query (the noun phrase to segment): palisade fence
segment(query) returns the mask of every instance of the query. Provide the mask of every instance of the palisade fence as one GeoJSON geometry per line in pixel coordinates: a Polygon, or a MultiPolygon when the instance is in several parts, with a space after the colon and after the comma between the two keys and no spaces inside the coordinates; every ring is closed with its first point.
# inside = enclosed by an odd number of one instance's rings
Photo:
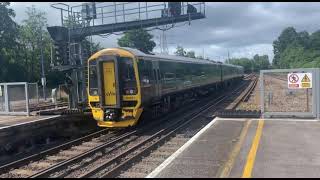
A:
{"type": "MultiPolygon", "coordinates": [[[[0,115],[27,115],[29,116],[31,112],[37,109],[40,104],[51,103],[53,98],[52,93],[52,89],[48,88],[45,88],[45,92],[46,96],[43,96],[43,88],[39,87],[37,83],[17,82],[13,82],[11,83],[0,83],[0,115]]],[[[67,94],[63,91],[63,85],[59,85],[56,91],[55,95],[57,100],[64,101],[68,100],[67,94]]]]}
{"type": "Polygon", "coordinates": [[[296,117],[301,118],[320,118],[320,96],[319,91],[320,85],[320,81],[319,77],[320,73],[320,69],[316,68],[302,68],[298,69],[285,69],[263,70],[260,71],[260,96],[262,117],[264,118],[277,117],[292,118],[296,117]],[[295,75],[302,74],[306,74],[310,74],[308,85],[313,85],[308,88],[303,88],[303,86],[298,84],[298,79],[302,84],[303,78],[299,77],[295,75]],[[297,77],[295,81],[296,81],[295,88],[288,87],[291,85],[291,81],[294,82],[293,80],[290,80],[291,74],[297,77]]]}

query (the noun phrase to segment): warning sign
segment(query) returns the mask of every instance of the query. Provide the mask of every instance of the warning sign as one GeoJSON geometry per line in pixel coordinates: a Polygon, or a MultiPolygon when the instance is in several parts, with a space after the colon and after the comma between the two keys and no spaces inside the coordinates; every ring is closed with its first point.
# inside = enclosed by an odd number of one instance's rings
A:
{"type": "Polygon", "coordinates": [[[302,82],[310,82],[310,80],[308,76],[307,75],[306,73],[301,81],[302,82]]]}
{"type": "Polygon", "coordinates": [[[312,73],[289,73],[288,76],[288,88],[291,89],[309,88],[312,88],[312,73]]]}

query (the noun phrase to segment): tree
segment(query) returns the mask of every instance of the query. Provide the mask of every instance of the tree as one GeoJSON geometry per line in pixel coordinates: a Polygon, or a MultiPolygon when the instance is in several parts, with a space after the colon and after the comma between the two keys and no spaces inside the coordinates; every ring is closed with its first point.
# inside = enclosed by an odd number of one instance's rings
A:
{"type": "Polygon", "coordinates": [[[121,47],[128,47],[135,48],[145,53],[149,53],[153,51],[153,50],[156,45],[156,43],[152,40],[153,36],[145,30],[143,29],[137,29],[133,30],[130,30],[125,32],[123,36],[119,39],[118,40],[118,45],[121,47]]]}
{"type": "Polygon", "coordinates": [[[274,52],[273,67],[278,68],[288,68],[309,67],[319,67],[320,53],[320,30],[316,31],[310,35],[305,31],[300,32],[296,32],[293,27],[289,27],[284,29],[278,38],[273,42],[274,52]]]}
{"type": "Polygon", "coordinates": [[[46,16],[46,12],[36,9],[35,6],[27,7],[26,13],[27,15],[27,19],[23,20],[23,23],[20,29],[21,37],[21,42],[23,43],[25,52],[25,61],[26,67],[28,74],[28,81],[36,81],[40,79],[41,65],[40,61],[41,59],[41,47],[43,47],[45,64],[47,69],[49,62],[50,49],[51,43],[49,34],[46,30],[47,22],[46,16]]]}
{"type": "Polygon", "coordinates": [[[18,33],[18,25],[11,19],[15,17],[15,14],[13,10],[8,8],[8,6],[11,4],[8,2],[0,2],[0,45],[0,49],[7,48],[11,48],[17,45],[17,41],[16,40],[18,33]]]}
{"type": "Polygon", "coordinates": [[[273,42],[274,52],[274,58],[273,62],[274,66],[278,67],[279,65],[280,58],[280,54],[284,51],[289,44],[291,44],[298,45],[300,41],[298,40],[300,39],[297,32],[296,31],[293,27],[289,27],[285,29],[284,29],[278,38],[273,42]]]}
{"type": "Polygon", "coordinates": [[[0,2],[0,58],[0,81],[14,81],[18,79],[23,73],[23,66],[19,65],[20,60],[22,59],[20,55],[18,38],[18,25],[14,22],[12,18],[14,18],[15,14],[13,10],[9,8],[10,4],[9,2],[0,2]]]}
{"type": "Polygon", "coordinates": [[[195,58],[195,52],[193,51],[188,51],[186,55],[186,56],[191,58],[195,58]]]}
{"type": "Polygon", "coordinates": [[[182,46],[177,46],[175,53],[175,55],[180,56],[186,56],[187,53],[186,52],[182,46]]]}
{"type": "Polygon", "coordinates": [[[257,53],[253,58],[254,64],[254,68],[256,71],[260,70],[269,69],[270,65],[268,56],[266,55],[259,56],[257,53]]]}
{"type": "Polygon", "coordinates": [[[175,55],[180,56],[192,58],[196,58],[195,53],[193,50],[189,51],[183,50],[185,49],[181,46],[177,46],[175,53],[175,55]]]}
{"type": "Polygon", "coordinates": [[[248,58],[233,58],[229,60],[229,63],[232,64],[242,66],[244,68],[244,72],[246,73],[250,73],[252,70],[253,61],[248,58]]]}
{"type": "Polygon", "coordinates": [[[204,59],[204,57],[200,55],[195,58],[199,59],[204,59]]]}
{"type": "Polygon", "coordinates": [[[244,71],[247,73],[251,73],[252,71],[257,72],[258,72],[261,70],[268,69],[270,68],[270,64],[269,59],[267,55],[263,55],[261,56],[257,54],[251,59],[247,58],[234,58],[230,59],[229,63],[232,64],[242,66],[244,67],[244,71]]]}

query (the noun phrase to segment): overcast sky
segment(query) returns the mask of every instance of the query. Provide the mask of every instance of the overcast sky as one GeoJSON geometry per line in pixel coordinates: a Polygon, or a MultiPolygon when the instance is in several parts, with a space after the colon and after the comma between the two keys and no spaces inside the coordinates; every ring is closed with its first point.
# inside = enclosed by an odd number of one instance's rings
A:
{"type": "MultiPolygon", "coordinates": [[[[249,3],[239,2],[208,2],[206,5],[206,19],[192,21],[190,26],[186,25],[174,28],[166,32],[169,50],[170,55],[174,52],[177,45],[181,45],[188,50],[195,50],[197,56],[203,54],[211,59],[223,61],[227,58],[228,50],[230,53],[230,57],[251,57],[255,54],[268,54],[271,61],[273,57],[273,50],[272,43],[279,35],[283,29],[289,26],[293,26],[297,31],[301,31],[305,30],[311,33],[319,29],[320,9],[320,3],[316,2],[296,2],[292,3],[276,2],[253,2],[249,3]]],[[[11,8],[15,10],[16,16],[15,20],[19,23],[26,18],[25,9],[33,4],[38,9],[46,12],[49,26],[57,25],[61,25],[60,15],[59,11],[50,7],[50,2],[31,2],[27,3],[23,2],[15,2],[11,4],[11,8]]],[[[122,36],[111,35],[107,38],[94,37],[94,40],[100,42],[105,47],[113,47],[117,46],[117,38],[122,36]]],[[[159,37],[162,32],[155,29],[152,33],[158,46],[159,45],[159,37]]],[[[81,3],[67,2],[67,4],[73,5],[81,3]]],[[[160,51],[158,47],[154,50],[160,51]]]]}

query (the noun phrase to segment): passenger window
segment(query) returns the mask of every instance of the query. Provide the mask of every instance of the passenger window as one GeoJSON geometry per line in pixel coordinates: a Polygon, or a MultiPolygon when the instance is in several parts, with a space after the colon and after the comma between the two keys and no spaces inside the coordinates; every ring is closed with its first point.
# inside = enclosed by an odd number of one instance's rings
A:
{"type": "Polygon", "coordinates": [[[165,73],[165,78],[163,79],[168,80],[176,79],[175,78],[175,74],[173,73],[165,73]]]}
{"type": "Polygon", "coordinates": [[[140,81],[142,86],[147,86],[151,84],[152,78],[152,66],[151,62],[143,60],[140,60],[139,63],[140,81]]]}

